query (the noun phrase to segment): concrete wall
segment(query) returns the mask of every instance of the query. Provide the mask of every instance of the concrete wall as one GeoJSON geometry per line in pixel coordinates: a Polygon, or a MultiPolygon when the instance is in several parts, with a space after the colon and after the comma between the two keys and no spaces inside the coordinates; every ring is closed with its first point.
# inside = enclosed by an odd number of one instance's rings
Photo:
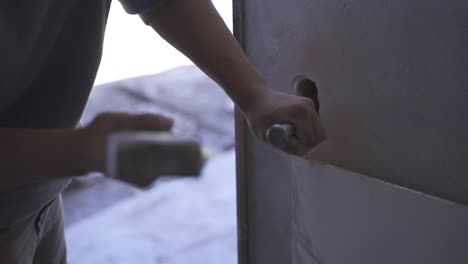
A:
{"type": "Polygon", "coordinates": [[[247,52],[275,89],[293,92],[291,82],[296,75],[303,75],[317,82],[322,106],[322,116],[331,139],[318,150],[317,158],[347,169],[453,200],[468,204],[468,103],[468,1],[383,1],[367,0],[363,1],[323,0],[257,0],[246,2],[246,37],[247,52]]]}
{"type": "Polygon", "coordinates": [[[322,116],[330,139],[317,149],[315,159],[341,168],[318,164],[303,164],[273,151],[270,147],[257,142],[248,133],[243,143],[247,146],[241,156],[245,162],[245,191],[248,202],[245,209],[250,263],[310,263],[317,254],[316,263],[423,263],[437,263],[452,256],[455,260],[444,263],[467,263],[468,257],[459,245],[466,245],[468,215],[467,211],[468,195],[468,104],[468,1],[447,1],[303,0],[244,0],[241,9],[242,44],[252,61],[267,78],[274,89],[293,93],[292,80],[300,74],[315,81],[318,85],[322,116]],[[303,253],[297,251],[297,240],[312,242],[303,253]],[[402,254],[392,259],[390,252],[396,248],[402,254]],[[300,255],[308,255],[307,260],[300,260],[300,255]],[[377,261],[379,257],[388,261],[377,261]]]}

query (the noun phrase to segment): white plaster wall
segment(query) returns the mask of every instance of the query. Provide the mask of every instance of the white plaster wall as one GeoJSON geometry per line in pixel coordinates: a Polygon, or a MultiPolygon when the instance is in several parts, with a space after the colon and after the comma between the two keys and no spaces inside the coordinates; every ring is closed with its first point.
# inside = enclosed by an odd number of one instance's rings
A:
{"type": "Polygon", "coordinates": [[[250,58],[274,89],[293,93],[292,80],[299,74],[316,81],[321,103],[321,117],[328,133],[328,140],[316,149],[311,158],[332,164],[337,167],[298,165],[288,156],[282,155],[247,134],[245,189],[247,201],[245,210],[249,260],[253,263],[288,263],[294,258],[295,264],[340,263],[468,263],[466,248],[468,233],[468,170],[466,164],[468,153],[467,93],[468,45],[468,2],[452,0],[446,1],[431,0],[420,2],[399,0],[391,1],[360,0],[244,0],[244,44],[250,58]],[[298,181],[297,186],[292,185],[292,178],[298,181]]]}
{"type": "Polygon", "coordinates": [[[415,191],[387,183],[362,175],[321,163],[309,163],[296,160],[291,160],[292,182],[292,264],[321,264],[325,263],[340,264],[360,263],[365,264],[423,264],[438,264],[442,263],[459,264],[468,264],[468,252],[466,248],[468,241],[468,207],[457,204],[415,191]]]}

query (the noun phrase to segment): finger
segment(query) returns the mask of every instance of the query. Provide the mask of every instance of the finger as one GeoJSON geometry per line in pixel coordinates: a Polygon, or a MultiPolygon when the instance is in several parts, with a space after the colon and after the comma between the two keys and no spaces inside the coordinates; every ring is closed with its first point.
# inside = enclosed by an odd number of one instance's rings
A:
{"type": "Polygon", "coordinates": [[[309,121],[302,123],[303,125],[302,129],[299,129],[298,136],[307,147],[312,148],[324,141],[327,138],[325,129],[319,116],[314,112],[310,114],[309,121]]]}
{"type": "Polygon", "coordinates": [[[290,154],[298,156],[302,156],[309,152],[309,149],[302,144],[296,137],[292,137],[288,143],[282,150],[290,154]]]}
{"type": "Polygon", "coordinates": [[[135,130],[168,131],[172,129],[174,122],[174,120],[170,118],[162,116],[163,115],[147,114],[140,114],[142,115],[133,116],[133,117],[130,123],[131,123],[131,130],[135,130]]]}
{"type": "Polygon", "coordinates": [[[316,143],[316,134],[313,122],[315,122],[311,119],[306,120],[301,122],[297,122],[296,128],[295,135],[301,144],[308,148],[314,147],[316,143]]]}
{"type": "Polygon", "coordinates": [[[327,137],[325,128],[320,118],[316,115],[312,118],[314,118],[313,129],[314,127],[315,137],[315,144],[317,144],[317,145],[324,141],[327,137]]]}
{"type": "Polygon", "coordinates": [[[317,127],[321,125],[320,121],[314,109],[310,108],[308,114],[304,119],[296,121],[297,125],[296,126],[296,135],[302,144],[309,148],[313,148],[318,144],[317,141],[319,136],[319,132],[317,127]]]}
{"type": "Polygon", "coordinates": [[[318,116],[319,116],[320,104],[318,100],[316,101],[315,101],[311,99],[308,100],[309,105],[317,115],[318,116]]]}

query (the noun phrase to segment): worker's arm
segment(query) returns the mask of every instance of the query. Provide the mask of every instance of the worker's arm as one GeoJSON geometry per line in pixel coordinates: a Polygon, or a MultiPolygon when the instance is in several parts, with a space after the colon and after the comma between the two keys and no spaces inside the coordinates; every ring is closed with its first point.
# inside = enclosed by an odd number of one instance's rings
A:
{"type": "Polygon", "coordinates": [[[256,99],[266,90],[266,82],[257,72],[244,54],[212,4],[210,0],[170,0],[150,21],[150,25],[164,38],[193,61],[207,74],[221,85],[242,110],[248,110],[256,99]]]}
{"type": "Polygon", "coordinates": [[[70,129],[44,130],[20,129],[10,129],[4,128],[0,129],[0,191],[9,188],[26,184],[36,183],[57,178],[67,178],[81,175],[93,171],[104,172],[107,136],[112,132],[117,131],[141,130],[150,131],[169,130],[172,126],[172,120],[158,115],[103,114],[99,116],[86,128],[75,130],[70,129]]]}
{"type": "Polygon", "coordinates": [[[76,132],[69,130],[38,130],[16,129],[0,129],[0,190],[24,184],[39,182],[52,178],[65,177],[71,177],[79,174],[74,165],[80,158],[77,152],[79,143],[76,139],[76,132]]]}
{"type": "Polygon", "coordinates": [[[275,92],[269,88],[264,78],[259,74],[243,52],[212,4],[210,0],[171,0],[151,18],[149,23],[162,37],[192,60],[196,64],[209,76],[224,88],[226,92],[232,99],[243,113],[254,133],[260,138],[265,139],[266,130],[275,123],[292,122],[296,128],[296,135],[299,139],[288,146],[285,150],[293,154],[303,154],[321,142],[325,137],[324,131],[320,124],[312,101],[307,99],[282,93],[275,92]]]}

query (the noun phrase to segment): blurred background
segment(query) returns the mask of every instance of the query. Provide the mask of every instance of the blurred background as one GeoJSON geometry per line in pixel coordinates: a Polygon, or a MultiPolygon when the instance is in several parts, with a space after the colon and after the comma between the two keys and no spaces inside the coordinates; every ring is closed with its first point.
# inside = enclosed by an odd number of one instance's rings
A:
{"type": "MultiPolygon", "coordinates": [[[[164,114],[175,118],[174,134],[193,137],[200,141],[210,157],[200,177],[179,179],[164,178],[156,183],[150,190],[142,191],[117,181],[106,178],[98,174],[93,174],[74,180],[64,193],[65,216],[69,263],[91,264],[122,263],[237,263],[235,166],[234,143],[234,104],[217,85],[193,65],[191,61],[164,41],[149,27],[143,24],[139,17],[126,14],[118,1],[114,1],[111,8],[105,39],[103,58],[94,88],[82,119],[85,126],[99,113],[109,111],[164,114]]],[[[232,31],[232,2],[225,0],[212,0],[218,11],[232,31]]]]}

